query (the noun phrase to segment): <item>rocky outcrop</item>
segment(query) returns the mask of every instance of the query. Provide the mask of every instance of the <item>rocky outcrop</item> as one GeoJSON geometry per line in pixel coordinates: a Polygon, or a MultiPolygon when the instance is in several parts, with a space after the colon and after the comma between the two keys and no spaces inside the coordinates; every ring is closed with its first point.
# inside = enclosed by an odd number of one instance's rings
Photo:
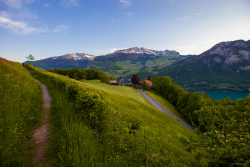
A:
{"type": "Polygon", "coordinates": [[[226,60],[225,61],[226,64],[228,65],[232,65],[233,63],[237,63],[241,61],[242,60],[239,55],[230,55],[232,56],[227,56],[226,60]]]}
{"type": "Polygon", "coordinates": [[[240,67],[239,70],[241,70],[250,71],[250,66],[246,66],[244,67],[240,67]]]}
{"type": "Polygon", "coordinates": [[[217,56],[212,59],[216,62],[219,63],[222,61],[220,57],[217,56]]]}
{"type": "Polygon", "coordinates": [[[217,54],[221,56],[227,56],[228,54],[231,50],[230,48],[225,49],[227,48],[218,47],[214,50],[209,52],[211,53],[209,54],[217,54]]]}
{"type": "Polygon", "coordinates": [[[240,48],[239,53],[244,56],[241,57],[245,60],[246,60],[250,61],[250,51],[246,51],[246,50],[241,49],[240,48]]]}
{"type": "Polygon", "coordinates": [[[240,40],[236,41],[222,42],[217,44],[209,50],[205,52],[204,52],[203,56],[212,55],[217,55],[213,59],[215,62],[220,63],[221,57],[225,57],[225,59],[224,63],[227,65],[232,65],[232,64],[241,62],[245,60],[246,60],[250,61],[250,41],[247,41],[240,40]]]}
{"type": "Polygon", "coordinates": [[[242,48],[247,48],[248,46],[245,42],[241,41],[239,41],[235,43],[234,46],[242,48]]]}

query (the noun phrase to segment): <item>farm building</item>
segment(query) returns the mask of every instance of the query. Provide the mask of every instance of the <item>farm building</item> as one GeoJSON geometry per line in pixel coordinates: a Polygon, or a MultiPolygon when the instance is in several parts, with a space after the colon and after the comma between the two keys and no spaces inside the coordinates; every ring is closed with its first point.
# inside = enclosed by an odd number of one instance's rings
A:
{"type": "Polygon", "coordinates": [[[113,85],[117,85],[118,87],[118,84],[116,80],[110,80],[110,84],[113,85]]]}

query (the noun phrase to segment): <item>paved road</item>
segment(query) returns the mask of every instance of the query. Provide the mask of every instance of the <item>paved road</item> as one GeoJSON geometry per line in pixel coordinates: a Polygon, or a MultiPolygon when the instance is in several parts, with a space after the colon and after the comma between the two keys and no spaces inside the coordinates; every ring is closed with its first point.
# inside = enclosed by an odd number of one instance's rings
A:
{"type": "Polygon", "coordinates": [[[138,89],[135,89],[142,94],[153,106],[166,113],[173,118],[177,120],[177,119],[181,120],[179,122],[184,126],[190,130],[190,131],[194,132],[193,128],[188,124],[184,121],[178,117],[176,116],[166,109],[161,105],[157,102],[144,92],[142,90],[138,89]]]}

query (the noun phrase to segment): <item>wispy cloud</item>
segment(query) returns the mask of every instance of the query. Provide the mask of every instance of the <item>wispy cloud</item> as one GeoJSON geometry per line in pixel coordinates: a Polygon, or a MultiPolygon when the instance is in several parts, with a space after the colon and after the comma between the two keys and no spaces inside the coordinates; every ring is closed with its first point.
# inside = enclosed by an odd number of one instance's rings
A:
{"type": "Polygon", "coordinates": [[[129,0],[119,0],[119,2],[123,4],[123,8],[125,8],[129,6],[130,4],[131,6],[131,1],[129,0]]]}
{"type": "Polygon", "coordinates": [[[111,23],[115,23],[116,21],[113,19],[110,20],[111,23]]]}
{"type": "Polygon", "coordinates": [[[45,3],[44,5],[46,8],[51,7],[51,4],[45,3]]]}
{"type": "Polygon", "coordinates": [[[57,28],[53,29],[52,33],[53,31],[53,33],[64,32],[68,29],[68,26],[64,25],[58,25],[60,26],[57,26],[57,28]]]}
{"type": "Polygon", "coordinates": [[[101,13],[97,13],[93,16],[96,17],[102,16],[102,14],[101,13]]]}
{"type": "Polygon", "coordinates": [[[130,16],[134,14],[130,12],[129,12],[124,13],[128,16],[130,16]]]}
{"type": "Polygon", "coordinates": [[[61,3],[61,5],[63,5],[67,7],[76,6],[77,6],[80,4],[76,1],[78,0],[62,0],[61,3]]]}
{"type": "Polygon", "coordinates": [[[9,7],[12,8],[19,8],[19,9],[23,7],[24,4],[29,4],[33,2],[35,0],[1,0],[2,2],[3,3],[9,7]]]}
{"type": "Polygon", "coordinates": [[[196,16],[198,16],[202,14],[201,12],[197,13],[196,13],[192,15],[186,16],[182,18],[180,19],[182,20],[186,20],[184,19],[190,18],[196,16]]]}
{"type": "Polygon", "coordinates": [[[3,17],[0,16],[0,27],[1,27],[17,34],[23,35],[21,34],[28,35],[36,33],[40,33],[47,32],[47,30],[43,29],[39,29],[31,27],[24,23],[11,20],[11,19],[3,17]]]}
{"type": "Polygon", "coordinates": [[[95,50],[95,52],[101,54],[105,54],[112,53],[118,50],[126,49],[128,48],[110,48],[106,50],[95,50]]]}

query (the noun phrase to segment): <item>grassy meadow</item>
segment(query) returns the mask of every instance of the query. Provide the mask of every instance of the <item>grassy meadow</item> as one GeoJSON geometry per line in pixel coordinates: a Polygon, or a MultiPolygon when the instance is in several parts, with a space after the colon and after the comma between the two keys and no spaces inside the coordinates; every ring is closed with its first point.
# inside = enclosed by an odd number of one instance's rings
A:
{"type": "Polygon", "coordinates": [[[21,63],[13,62],[0,58],[0,125],[0,167],[9,166],[30,166],[27,164],[31,164],[30,160],[32,156],[32,150],[30,145],[28,141],[36,125],[38,125],[41,120],[42,104],[43,104],[42,93],[41,89],[38,83],[27,72],[23,67],[21,63]]]}
{"type": "Polygon", "coordinates": [[[102,83],[98,80],[93,80],[89,81],[82,81],[82,84],[86,85],[102,92],[105,96],[110,101],[110,105],[119,115],[120,121],[124,121],[128,122],[133,119],[138,120],[141,124],[140,128],[136,132],[137,139],[143,143],[144,141],[148,146],[146,155],[150,161],[155,158],[157,160],[164,159],[166,165],[168,161],[174,161],[175,157],[177,160],[183,159],[182,164],[183,162],[187,163],[192,161],[193,157],[185,151],[181,144],[178,140],[178,135],[189,137],[190,136],[196,136],[192,132],[188,130],[177,121],[172,118],[163,112],[155,108],[138,92],[134,88],[130,87],[120,86],[115,86],[109,85],[102,83]],[[170,155],[173,155],[172,159],[171,160],[170,155]],[[184,160],[186,157],[186,161],[184,160]]]}

